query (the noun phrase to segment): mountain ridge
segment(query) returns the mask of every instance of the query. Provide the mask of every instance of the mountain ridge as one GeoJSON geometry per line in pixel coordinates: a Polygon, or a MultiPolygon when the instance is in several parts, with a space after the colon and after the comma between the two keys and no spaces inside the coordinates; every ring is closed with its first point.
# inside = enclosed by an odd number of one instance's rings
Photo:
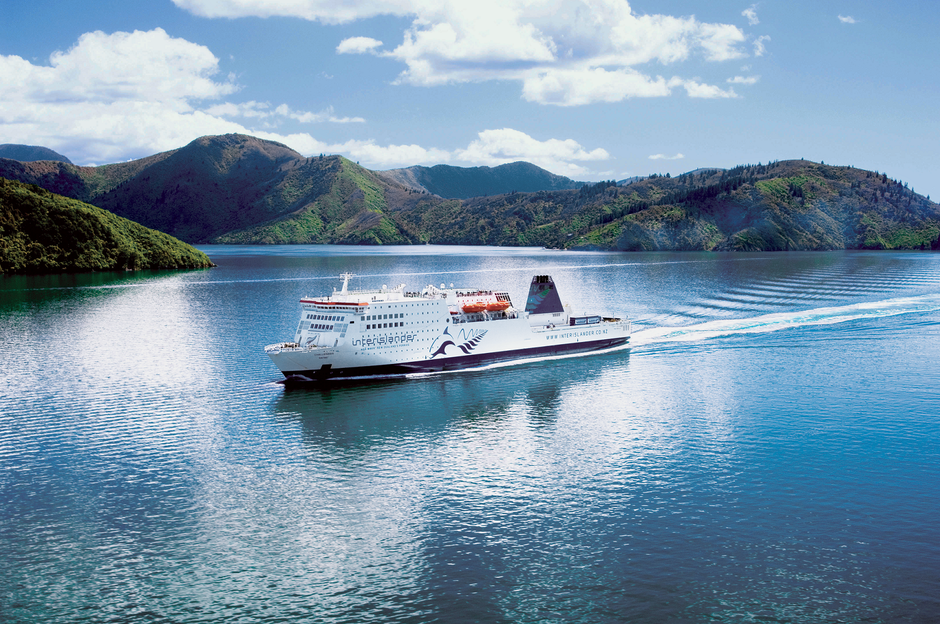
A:
{"type": "Polygon", "coordinates": [[[47,147],[16,144],[0,144],[0,158],[7,158],[23,162],[42,161],[57,161],[72,164],[68,158],[47,147]]]}
{"type": "MultiPolygon", "coordinates": [[[[306,158],[285,145],[244,135],[204,136],[183,147],[128,163],[90,167],[48,162],[26,163],[0,158],[0,176],[26,181],[102,207],[119,215],[190,242],[258,244],[283,243],[533,245],[566,249],[663,250],[909,249],[931,248],[940,237],[940,207],[883,173],[798,160],[735,167],[731,169],[703,168],[673,177],[653,175],[622,185],[614,181],[580,184],[578,189],[543,189],[532,192],[511,191],[462,199],[440,197],[414,185],[430,168],[408,168],[402,175],[371,171],[338,155],[306,158]]],[[[437,170],[461,183],[482,176],[515,171],[534,172],[535,165],[515,163],[502,167],[465,169],[441,165],[437,170]]]]}
{"type": "Polygon", "coordinates": [[[515,191],[520,192],[532,192],[542,190],[563,190],[580,188],[585,183],[574,181],[566,177],[557,175],[527,162],[518,161],[493,167],[483,166],[466,168],[440,164],[431,167],[419,166],[375,172],[381,177],[415,190],[427,192],[448,199],[468,199],[473,197],[499,195],[515,191]]]}

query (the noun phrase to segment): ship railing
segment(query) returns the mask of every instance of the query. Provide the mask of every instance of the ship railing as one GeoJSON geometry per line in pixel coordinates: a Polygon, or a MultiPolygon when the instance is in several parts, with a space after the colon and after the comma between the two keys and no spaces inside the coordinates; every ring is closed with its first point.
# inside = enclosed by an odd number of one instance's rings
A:
{"type": "Polygon", "coordinates": [[[266,346],[264,349],[266,353],[295,352],[304,352],[319,349],[317,348],[322,348],[316,345],[308,345],[304,346],[291,342],[286,343],[279,343],[266,346]]]}
{"type": "Polygon", "coordinates": [[[464,312],[450,316],[454,324],[506,320],[518,318],[519,313],[515,311],[505,311],[501,312],[464,312]]]}

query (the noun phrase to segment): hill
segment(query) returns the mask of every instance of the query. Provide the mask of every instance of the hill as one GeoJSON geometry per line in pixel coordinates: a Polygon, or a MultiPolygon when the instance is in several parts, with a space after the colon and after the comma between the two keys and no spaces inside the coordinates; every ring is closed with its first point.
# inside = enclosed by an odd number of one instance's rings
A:
{"type": "Polygon", "coordinates": [[[621,184],[609,181],[567,189],[544,188],[533,192],[515,191],[466,199],[444,198],[420,185],[420,176],[440,173],[436,180],[449,180],[452,194],[461,188],[481,188],[482,181],[527,179],[562,184],[536,167],[521,162],[494,168],[463,169],[445,166],[374,173],[340,156],[304,157],[284,145],[239,134],[201,138],[182,148],[128,163],[82,168],[67,163],[0,161],[0,175],[28,182],[88,202],[192,243],[454,244],[531,245],[559,248],[630,250],[726,250],[921,249],[939,245],[940,217],[937,204],[883,173],[798,160],[741,166],[730,169],[700,169],[675,177],[652,175],[621,184]]]}
{"type": "Polygon", "coordinates": [[[705,170],[672,178],[655,175],[622,187],[611,181],[585,186],[577,191],[522,193],[470,200],[451,210],[428,206],[422,211],[406,211],[400,219],[429,231],[424,234],[431,242],[504,245],[539,245],[548,247],[623,250],[730,250],[931,249],[940,234],[940,207],[884,174],[847,167],[837,167],[799,160],[737,167],[729,170],[705,170]]]}
{"type": "Polygon", "coordinates": [[[407,193],[399,185],[382,182],[374,174],[338,156],[306,158],[282,144],[242,135],[202,137],[182,148],[135,161],[97,167],[78,167],[61,163],[24,163],[0,158],[0,176],[27,182],[66,196],[85,201],[153,229],[160,230],[191,243],[226,242],[274,243],[281,242],[409,242],[388,232],[397,229],[378,216],[379,204],[384,200],[386,188],[407,193]],[[369,234],[373,228],[383,231],[380,235],[369,234]]]}
{"type": "Polygon", "coordinates": [[[71,164],[71,161],[66,157],[46,147],[14,144],[2,144],[0,147],[0,158],[6,158],[14,160],[26,162],[35,161],[57,161],[71,164]]]}
{"type": "Polygon", "coordinates": [[[54,194],[38,187],[0,178],[0,273],[31,273],[155,269],[200,268],[213,266],[207,255],[165,234],[148,229],[96,207],[54,194]]]}
{"type": "Polygon", "coordinates": [[[548,190],[576,189],[584,184],[565,177],[553,174],[532,164],[524,162],[515,162],[491,168],[486,166],[467,168],[444,165],[438,165],[431,167],[415,166],[407,168],[376,172],[380,177],[415,190],[427,192],[445,198],[467,199],[473,197],[497,195],[513,192],[529,192],[548,190]]]}

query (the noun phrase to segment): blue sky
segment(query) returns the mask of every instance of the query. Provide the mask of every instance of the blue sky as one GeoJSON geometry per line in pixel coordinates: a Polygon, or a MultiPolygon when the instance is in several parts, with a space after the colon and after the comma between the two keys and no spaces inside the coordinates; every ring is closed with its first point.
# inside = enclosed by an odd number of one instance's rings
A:
{"type": "Polygon", "coordinates": [[[5,0],[0,32],[0,143],[43,144],[82,164],[119,162],[179,147],[202,135],[241,132],[282,142],[304,154],[339,153],[374,170],[441,163],[472,167],[524,160],[578,180],[597,180],[798,158],[883,171],[935,200],[939,197],[938,33],[940,2],[766,0],[755,3],[671,0],[292,0],[156,0],[77,3],[46,0],[5,0]]]}

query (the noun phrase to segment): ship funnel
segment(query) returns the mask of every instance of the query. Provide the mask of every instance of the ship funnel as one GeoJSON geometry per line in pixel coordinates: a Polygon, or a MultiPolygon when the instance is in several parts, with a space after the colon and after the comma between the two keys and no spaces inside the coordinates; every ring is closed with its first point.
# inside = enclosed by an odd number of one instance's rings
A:
{"type": "Polygon", "coordinates": [[[531,314],[537,314],[563,312],[564,309],[554,283],[551,277],[547,275],[534,276],[530,285],[525,311],[531,314]]]}

